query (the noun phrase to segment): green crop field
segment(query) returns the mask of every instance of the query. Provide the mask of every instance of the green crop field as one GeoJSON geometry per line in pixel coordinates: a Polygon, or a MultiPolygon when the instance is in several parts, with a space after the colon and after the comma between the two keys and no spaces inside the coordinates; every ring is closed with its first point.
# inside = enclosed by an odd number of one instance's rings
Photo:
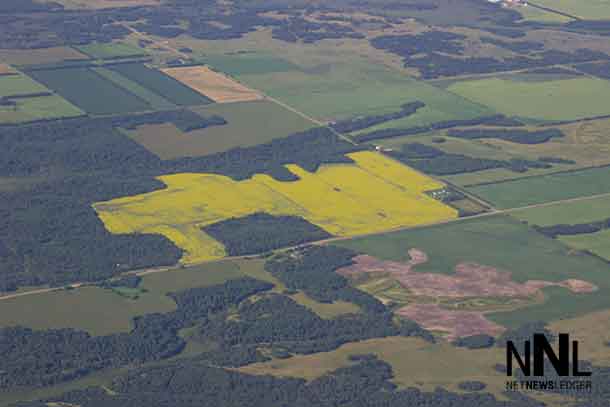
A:
{"type": "Polygon", "coordinates": [[[77,47],[78,50],[93,58],[100,59],[111,59],[124,58],[147,55],[147,52],[143,49],[130,44],[113,42],[115,43],[93,43],[77,47]]]}
{"type": "Polygon", "coordinates": [[[579,77],[573,79],[542,81],[524,81],[520,80],[495,78],[468,80],[454,83],[447,88],[451,92],[483,105],[509,116],[515,116],[533,120],[567,120],[600,116],[610,114],[610,82],[604,80],[588,77],[579,77]]]}
{"type": "Polygon", "coordinates": [[[110,69],[137,83],[177,105],[203,105],[211,103],[211,100],[185,85],[163,73],[139,63],[132,63],[128,64],[120,64],[111,66],[110,69]]]}
{"type": "Polygon", "coordinates": [[[610,229],[605,229],[595,233],[560,236],[557,238],[569,246],[579,250],[587,250],[605,259],[610,261],[610,229]]]}
{"type": "Polygon", "coordinates": [[[49,96],[42,96],[36,97],[15,99],[16,106],[10,106],[4,107],[0,106],[0,123],[19,123],[45,119],[61,118],[78,116],[85,113],[57,94],[49,96]]]}
{"type": "Polygon", "coordinates": [[[48,92],[49,90],[44,86],[40,84],[23,74],[20,73],[16,75],[6,75],[0,76],[0,98],[2,97],[24,95],[36,93],[48,92]]]}
{"type": "Polygon", "coordinates": [[[535,4],[554,10],[569,14],[582,19],[591,20],[605,20],[610,19],[610,0],[536,0],[535,4]]]}
{"type": "Polygon", "coordinates": [[[503,182],[473,186],[466,189],[471,192],[486,200],[501,209],[514,208],[581,197],[610,193],[610,184],[608,180],[610,173],[610,166],[590,169],[525,178],[503,182]]]}
{"type": "Polygon", "coordinates": [[[251,74],[259,74],[300,70],[299,66],[292,63],[288,60],[270,55],[253,52],[239,53],[235,52],[230,54],[217,54],[205,55],[197,59],[201,62],[211,66],[217,71],[221,71],[233,76],[237,76],[251,74]]]}
{"type": "Polygon", "coordinates": [[[379,66],[364,64],[353,61],[353,63],[332,64],[323,66],[318,71],[293,71],[268,74],[239,75],[238,79],[252,87],[258,89],[307,114],[322,120],[333,120],[362,115],[385,113],[398,110],[399,106],[408,102],[421,101],[427,104],[418,113],[408,118],[389,123],[388,126],[415,126],[440,121],[461,118],[472,118],[491,113],[489,109],[423,82],[410,78],[379,66]]]}
{"type": "Polygon", "coordinates": [[[144,87],[139,84],[128,79],[116,72],[105,68],[102,67],[98,68],[91,68],[97,73],[106,79],[123,88],[147,102],[154,110],[169,110],[175,108],[176,106],[161,96],[144,87]]]}
{"type": "Polygon", "coordinates": [[[262,101],[243,102],[224,104],[216,104],[195,108],[196,112],[205,116],[214,115],[221,115],[228,123],[222,126],[216,126],[184,133],[171,124],[153,125],[140,126],[137,130],[129,132],[130,137],[164,160],[178,157],[207,155],[237,147],[245,147],[267,142],[273,139],[286,136],[296,132],[305,130],[313,126],[313,123],[290,111],[272,102],[261,100],[262,101]]]}
{"type": "Polygon", "coordinates": [[[68,69],[45,70],[38,70],[29,72],[33,77],[71,102],[88,113],[99,114],[110,114],[149,110],[150,106],[143,100],[128,91],[109,81],[91,69],[83,68],[66,68],[68,69]]]}
{"type": "Polygon", "coordinates": [[[588,223],[602,220],[610,217],[610,198],[605,196],[595,198],[570,202],[559,203],[555,205],[549,205],[541,207],[525,209],[511,212],[511,215],[532,225],[547,226],[559,224],[577,224],[588,223]]]}
{"type": "Polygon", "coordinates": [[[599,259],[592,256],[571,254],[569,249],[561,243],[533,231],[518,221],[502,215],[482,219],[468,220],[454,223],[354,239],[335,244],[387,260],[404,261],[409,259],[407,249],[417,248],[427,253],[429,262],[417,266],[416,270],[426,272],[453,273],[456,265],[463,262],[473,262],[512,272],[513,280],[520,282],[535,280],[558,281],[570,278],[585,280],[598,286],[599,290],[586,294],[575,294],[566,289],[555,287],[543,288],[546,298],[542,303],[528,306],[527,311],[519,310],[491,314],[491,319],[505,326],[516,326],[522,323],[540,320],[548,321],[582,314],[610,307],[610,281],[607,277],[607,264],[599,259]]]}

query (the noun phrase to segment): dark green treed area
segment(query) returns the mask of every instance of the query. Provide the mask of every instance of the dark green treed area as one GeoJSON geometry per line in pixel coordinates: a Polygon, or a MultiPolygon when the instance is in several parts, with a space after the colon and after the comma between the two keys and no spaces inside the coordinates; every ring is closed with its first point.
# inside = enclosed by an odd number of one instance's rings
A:
{"type": "Polygon", "coordinates": [[[0,194],[0,250],[0,291],[10,291],[22,286],[60,285],[78,281],[98,281],[131,269],[176,264],[183,252],[162,235],[133,234],[117,235],[108,232],[92,207],[92,203],[154,191],[165,186],[154,177],[161,175],[188,172],[200,172],[222,174],[241,181],[262,172],[285,182],[296,178],[283,164],[295,163],[312,172],[324,163],[352,163],[345,154],[362,148],[340,139],[327,128],[316,128],[254,147],[232,149],[226,152],[198,158],[185,158],[163,161],[123,134],[118,128],[128,128],[147,123],[171,122],[188,130],[222,124],[222,119],[212,116],[204,118],[191,112],[178,111],[94,119],[83,118],[61,121],[44,122],[23,126],[0,126],[0,176],[24,183],[23,187],[0,194]]]}
{"type": "Polygon", "coordinates": [[[400,150],[387,151],[386,154],[412,167],[416,168],[425,173],[435,175],[448,175],[473,172],[497,168],[505,168],[515,172],[521,173],[526,172],[531,168],[536,168],[541,169],[552,168],[552,162],[557,160],[533,160],[514,158],[507,160],[501,160],[467,156],[463,154],[457,154],[447,153],[440,149],[420,143],[407,143],[402,146],[400,150]]]}
{"type": "MultiPolygon", "coordinates": [[[[99,407],[111,405],[117,407],[149,407],[176,406],[193,407],[221,405],[227,407],[236,407],[246,405],[255,407],[280,406],[327,407],[341,405],[381,405],[389,407],[420,406],[444,407],[474,405],[482,407],[539,407],[539,402],[525,395],[509,395],[509,401],[501,401],[489,393],[455,393],[438,388],[430,393],[415,388],[399,389],[391,381],[393,374],[391,366],[372,355],[363,355],[351,366],[338,369],[309,382],[302,379],[278,378],[271,376],[255,376],[227,370],[187,360],[165,366],[139,369],[118,378],[111,392],[99,387],[70,392],[58,397],[51,398],[45,401],[67,403],[84,407],[99,407]]],[[[41,402],[20,403],[14,407],[43,407],[48,404],[41,402]]]]}
{"type": "Polygon", "coordinates": [[[299,245],[307,242],[326,239],[332,236],[326,231],[298,216],[275,216],[264,213],[256,213],[245,217],[229,219],[206,226],[202,230],[224,245],[228,256],[240,256],[268,252],[283,247],[299,245]]]}
{"type": "Polygon", "coordinates": [[[117,64],[108,67],[129,79],[158,94],[173,103],[180,106],[195,105],[203,105],[211,103],[211,100],[169,76],[159,71],[138,63],[132,64],[117,64]]]}
{"type": "Polygon", "coordinates": [[[325,292],[326,300],[342,299],[360,305],[362,312],[324,319],[285,295],[266,293],[273,288],[273,284],[249,278],[238,278],[219,285],[189,289],[168,295],[176,302],[177,310],[163,314],[150,314],[135,318],[131,332],[93,337],[81,331],[66,329],[38,331],[20,327],[1,328],[0,352],[9,356],[0,360],[0,370],[7,373],[0,375],[0,389],[15,390],[29,386],[48,386],[86,376],[98,370],[166,359],[182,352],[186,343],[178,333],[185,328],[194,328],[190,340],[213,344],[213,348],[194,357],[202,363],[234,367],[269,359],[258,350],[265,348],[277,353],[302,354],[333,350],[346,343],[366,339],[393,336],[417,336],[432,341],[432,335],[411,321],[396,322],[391,312],[372,296],[348,287],[346,280],[334,272],[355,253],[335,247],[317,248],[313,247],[268,260],[265,267],[288,283],[293,279],[287,273],[314,273],[304,286],[296,280],[292,287],[302,287],[305,292],[325,292]],[[325,285],[330,279],[336,280],[332,286],[325,285]]]}
{"type": "Polygon", "coordinates": [[[467,139],[473,139],[494,138],[522,144],[539,144],[544,143],[553,138],[564,136],[560,129],[547,129],[535,131],[516,130],[512,129],[509,130],[505,129],[495,130],[497,129],[467,129],[465,130],[449,130],[447,134],[452,137],[467,139]]]}

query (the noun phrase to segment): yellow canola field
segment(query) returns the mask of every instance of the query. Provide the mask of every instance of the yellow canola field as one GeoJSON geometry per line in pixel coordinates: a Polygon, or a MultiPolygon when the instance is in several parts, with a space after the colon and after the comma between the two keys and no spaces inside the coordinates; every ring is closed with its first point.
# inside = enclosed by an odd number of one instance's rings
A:
{"type": "Polygon", "coordinates": [[[301,179],[293,182],[282,182],[263,174],[257,174],[248,180],[236,181],[223,175],[186,173],[158,177],[168,188],[158,191],[96,203],[94,207],[107,229],[113,233],[155,233],[164,235],[185,251],[182,263],[191,263],[221,258],[226,255],[222,244],[200,230],[204,226],[234,217],[242,217],[258,212],[264,212],[274,215],[297,215],[337,236],[350,236],[384,231],[400,227],[432,223],[457,217],[457,211],[428,196],[423,192],[441,188],[445,185],[375,152],[357,152],[348,155],[356,164],[323,165],[313,174],[295,165],[287,165],[288,169],[301,179]]]}

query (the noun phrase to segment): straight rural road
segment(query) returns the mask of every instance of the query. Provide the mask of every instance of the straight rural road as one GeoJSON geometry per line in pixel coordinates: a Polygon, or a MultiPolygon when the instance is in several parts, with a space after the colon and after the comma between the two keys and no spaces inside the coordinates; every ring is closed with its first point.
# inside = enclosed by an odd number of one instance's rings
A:
{"type": "MultiPolygon", "coordinates": [[[[472,219],[488,217],[503,214],[508,214],[523,210],[543,207],[547,207],[574,202],[591,200],[606,197],[610,197],[610,192],[601,194],[572,198],[549,202],[501,210],[492,209],[491,211],[472,216],[460,218],[451,219],[440,222],[411,226],[395,228],[382,232],[369,233],[355,236],[335,237],[301,245],[287,247],[280,250],[288,250],[298,248],[310,244],[327,244],[335,242],[399,231],[417,229],[438,225],[468,221],[472,219]]],[[[76,289],[87,286],[93,285],[93,283],[83,282],[78,282],[68,285],[57,287],[39,289],[0,296],[0,301],[13,299],[26,296],[43,294],[66,289],[76,289]]],[[[130,275],[144,276],[152,274],[174,271],[178,271],[184,266],[180,265],[175,266],[143,269],[126,272],[121,276],[130,275]]],[[[189,264],[190,267],[222,261],[238,260],[255,257],[252,255],[245,256],[230,256],[220,259],[189,264]]]]}

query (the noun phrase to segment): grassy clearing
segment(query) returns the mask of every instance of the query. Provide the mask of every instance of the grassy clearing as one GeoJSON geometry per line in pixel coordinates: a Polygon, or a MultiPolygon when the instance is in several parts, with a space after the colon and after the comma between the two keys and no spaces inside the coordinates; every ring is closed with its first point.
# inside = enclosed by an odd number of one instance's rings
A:
{"type": "Polygon", "coordinates": [[[610,166],[582,170],[520,179],[497,183],[474,186],[466,188],[471,192],[488,201],[497,207],[502,209],[523,207],[530,205],[602,194],[610,192],[610,185],[607,181],[610,174],[610,166]]]}
{"type": "Polygon", "coordinates": [[[591,20],[603,20],[610,19],[610,0],[536,0],[535,4],[578,17],[582,19],[591,20]]]}
{"type": "Polygon", "coordinates": [[[489,107],[508,116],[515,116],[533,120],[567,120],[599,116],[610,114],[610,82],[604,80],[588,77],[579,77],[574,79],[542,81],[535,82],[494,78],[460,81],[449,86],[448,90],[475,102],[489,107]]]}
{"type": "Polygon", "coordinates": [[[173,109],[177,106],[172,103],[161,96],[140,85],[139,84],[128,79],[117,73],[106,68],[93,68],[92,70],[106,79],[112,82],[116,85],[128,91],[132,94],[147,102],[153,110],[168,110],[173,109]]]}
{"type": "MultiPolygon", "coordinates": [[[[281,292],[286,288],[264,269],[264,260],[252,260],[224,261],[170,271],[145,275],[138,289],[137,299],[131,298],[119,289],[115,291],[96,287],[85,287],[73,290],[64,290],[29,296],[19,297],[0,301],[0,327],[19,325],[37,329],[71,328],[84,330],[93,335],[105,335],[120,332],[128,332],[132,327],[132,319],[137,316],[156,312],[163,313],[173,311],[176,307],[175,302],[166,294],[193,288],[222,284],[229,280],[241,278],[247,276],[275,284],[274,292],[281,292]]],[[[322,317],[328,318],[347,313],[358,311],[358,307],[350,303],[338,302],[331,304],[323,304],[313,300],[302,293],[297,293],[291,297],[299,303],[311,309],[322,317]]]]}
{"type": "Polygon", "coordinates": [[[87,287],[75,290],[66,290],[4,300],[0,304],[0,326],[20,325],[38,329],[65,328],[75,328],[84,330],[94,335],[103,335],[118,332],[125,332],[131,330],[131,321],[133,317],[153,312],[168,312],[175,309],[175,303],[170,298],[156,295],[152,293],[141,295],[138,300],[131,300],[118,295],[109,290],[95,287],[87,287]]]}
{"type": "Polygon", "coordinates": [[[228,150],[237,147],[248,147],[263,143],[311,128],[315,125],[306,119],[272,102],[263,100],[259,101],[225,104],[216,104],[193,108],[196,112],[205,116],[214,115],[221,115],[228,123],[222,126],[216,126],[184,133],[172,124],[150,125],[141,126],[135,131],[129,132],[129,136],[162,159],[169,159],[188,156],[202,156],[228,150]]]}
{"type": "Polygon", "coordinates": [[[535,279],[550,281],[559,281],[570,278],[582,279],[598,286],[600,290],[589,294],[573,294],[567,289],[552,287],[544,289],[545,301],[528,307],[526,312],[520,310],[490,314],[489,319],[506,326],[516,326],[524,322],[540,320],[551,321],[583,314],[610,307],[610,285],[608,264],[592,256],[574,253],[560,242],[540,235],[518,221],[506,216],[495,216],[482,219],[467,220],[441,225],[343,241],[335,244],[388,260],[405,261],[409,260],[407,249],[416,247],[429,255],[429,263],[417,266],[416,271],[453,273],[456,265],[462,262],[474,262],[513,272],[513,280],[520,282],[535,279]]]}
{"type": "Polygon", "coordinates": [[[4,75],[0,76],[0,98],[3,97],[15,96],[46,92],[50,91],[46,87],[40,84],[23,74],[20,73],[15,75],[4,75]]]}
{"type": "Polygon", "coordinates": [[[147,52],[143,49],[130,44],[114,42],[115,43],[93,43],[77,47],[78,50],[91,57],[97,59],[113,59],[124,58],[147,55],[147,52]]]}
{"type": "Polygon", "coordinates": [[[36,79],[68,100],[83,110],[93,114],[109,114],[141,111],[150,109],[149,104],[123,88],[106,79],[91,69],[83,68],[69,68],[65,69],[31,71],[31,75],[36,79]]]}
{"type": "Polygon", "coordinates": [[[13,65],[21,66],[30,65],[36,65],[60,62],[70,60],[80,60],[89,59],[86,55],[70,47],[51,47],[53,48],[30,49],[0,49],[0,61],[13,65]]]}
{"type": "Polygon", "coordinates": [[[468,350],[464,348],[456,348],[445,342],[431,344],[418,338],[389,337],[381,339],[375,339],[343,345],[335,351],[318,353],[311,355],[296,356],[286,359],[254,364],[238,369],[243,372],[252,374],[297,377],[312,380],[339,368],[349,366],[352,362],[348,361],[351,355],[374,354],[391,365],[394,373],[393,382],[402,388],[415,387],[429,391],[441,386],[454,391],[459,391],[457,386],[461,381],[476,380],[484,382],[489,386],[487,390],[499,396],[504,388],[505,376],[494,369],[494,365],[503,361],[504,353],[502,349],[496,348],[477,350],[468,350]]]}
{"type": "Polygon", "coordinates": [[[289,215],[300,216],[334,235],[345,236],[384,231],[402,226],[424,224],[455,218],[457,211],[428,196],[425,191],[443,188],[442,184],[375,152],[365,151],[347,155],[356,162],[352,165],[323,165],[314,173],[310,173],[295,165],[287,165],[287,169],[299,177],[299,181],[281,182],[267,175],[258,174],[249,179],[237,182],[227,177],[213,174],[179,174],[159,177],[168,187],[159,191],[97,203],[93,206],[111,233],[162,233],[185,251],[182,262],[187,264],[224,257],[226,253],[222,244],[200,230],[204,226],[234,217],[240,217],[259,212],[265,212],[274,215],[289,215]]]}
{"type": "Polygon", "coordinates": [[[19,123],[37,120],[78,116],[84,114],[82,111],[63,98],[57,95],[45,96],[29,98],[25,98],[14,100],[17,104],[16,107],[0,107],[0,123],[19,123]]]}
{"type": "Polygon", "coordinates": [[[595,233],[560,236],[557,238],[569,246],[579,250],[587,250],[605,259],[610,261],[610,229],[605,229],[595,233]]]}
{"type": "Polygon", "coordinates": [[[602,220],[610,217],[610,199],[606,196],[597,198],[580,201],[560,203],[559,204],[516,211],[512,212],[511,216],[527,222],[532,225],[547,226],[563,223],[576,224],[593,222],[602,220]]]}
{"type": "Polygon", "coordinates": [[[109,68],[114,71],[135,82],[177,105],[203,105],[211,103],[211,100],[192,89],[169,76],[157,70],[148,67],[143,64],[137,63],[113,65],[109,68]]]}

